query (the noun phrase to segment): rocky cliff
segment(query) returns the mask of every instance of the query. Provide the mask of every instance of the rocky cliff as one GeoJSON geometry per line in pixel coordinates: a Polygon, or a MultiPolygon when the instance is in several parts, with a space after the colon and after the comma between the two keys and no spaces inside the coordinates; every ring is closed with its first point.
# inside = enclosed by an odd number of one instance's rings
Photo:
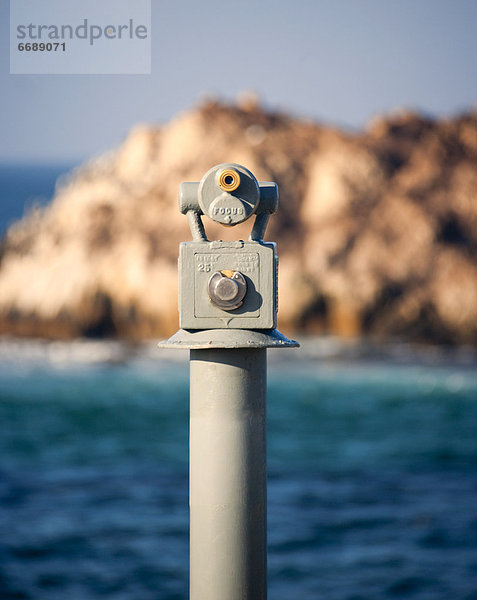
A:
{"type": "MultiPolygon", "coordinates": [[[[118,149],[83,166],[58,188],[50,207],[33,212],[9,229],[2,244],[0,270],[0,333],[67,338],[82,335],[109,335],[139,338],[167,335],[177,328],[176,261],[179,241],[191,239],[186,220],[178,211],[176,199],[180,181],[198,181],[209,167],[222,162],[238,162],[248,167],[261,180],[277,181],[280,189],[280,210],[271,220],[266,239],[278,240],[280,263],[280,325],[285,331],[302,330],[348,335],[371,335],[450,343],[477,343],[477,112],[471,112],[452,119],[435,121],[418,114],[401,112],[373,121],[365,131],[352,134],[263,109],[251,100],[231,106],[210,100],[161,127],[137,126],[118,149]]],[[[246,224],[220,232],[222,240],[247,237],[250,225],[246,224]]],[[[218,236],[218,226],[205,222],[209,237],[218,236]]]]}

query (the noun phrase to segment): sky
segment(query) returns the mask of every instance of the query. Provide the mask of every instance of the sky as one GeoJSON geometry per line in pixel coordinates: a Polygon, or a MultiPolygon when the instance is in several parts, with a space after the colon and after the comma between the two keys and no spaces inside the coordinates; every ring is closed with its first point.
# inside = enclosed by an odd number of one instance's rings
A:
{"type": "Polygon", "coordinates": [[[53,163],[59,161],[79,162],[117,146],[136,123],[164,123],[209,95],[233,102],[242,91],[255,91],[265,107],[351,129],[361,129],[374,116],[404,107],[421,111],[432,116],[451,116],[477,105],[477,0],[283,0],[152,0],[152,71],[150,75],[9,75],[9,0],[0,0],[0,161],[53,163]]]}

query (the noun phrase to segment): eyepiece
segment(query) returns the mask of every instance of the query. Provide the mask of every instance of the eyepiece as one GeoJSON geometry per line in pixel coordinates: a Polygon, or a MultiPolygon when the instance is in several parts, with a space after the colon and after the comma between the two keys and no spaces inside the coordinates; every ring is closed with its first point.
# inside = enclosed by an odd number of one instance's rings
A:
{"type": "Polygon", "coordinates": [[[221,189],[227,192],[231,192],[235,190],[239,187],[240,183],[240,176],[236,169],[228,168],[221,171],[217,174],[217,183],[221,189]]]}

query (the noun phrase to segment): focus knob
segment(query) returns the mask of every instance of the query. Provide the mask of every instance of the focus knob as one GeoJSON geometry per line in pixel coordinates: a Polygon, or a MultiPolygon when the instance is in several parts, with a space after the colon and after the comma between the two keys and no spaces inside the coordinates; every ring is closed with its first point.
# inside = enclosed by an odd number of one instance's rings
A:
{"type": "Polygon", "coordinates": [[[212,303],[219,308],[229,311],[239,308],[242,304],[247,288],[245,279],[241,273],[237,271],[216,271],[209,280],[208,287],[209,297],[212,303]]]}

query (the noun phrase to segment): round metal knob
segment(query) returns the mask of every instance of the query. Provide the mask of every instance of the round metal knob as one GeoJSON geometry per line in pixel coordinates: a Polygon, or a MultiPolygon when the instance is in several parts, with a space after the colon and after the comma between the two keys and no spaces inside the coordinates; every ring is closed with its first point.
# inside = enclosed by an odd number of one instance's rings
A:
{"type": "Polygon", "coordinates": [[[245,279],[241,273],[237,271],[218,271],[213,274],[209,280],[208,287],[209,298],[214,305],[223,310],[234,310],[241,306],[247,289],[245,279]]]}
{"type": "Polygon", "coordinates": [[[239,294],[239,287],[237,283],[232,279],[224,277],[217,281],[214,289],[214,293],[217,299],[218,299],[222,302],[234,302],[239,294]]]}

